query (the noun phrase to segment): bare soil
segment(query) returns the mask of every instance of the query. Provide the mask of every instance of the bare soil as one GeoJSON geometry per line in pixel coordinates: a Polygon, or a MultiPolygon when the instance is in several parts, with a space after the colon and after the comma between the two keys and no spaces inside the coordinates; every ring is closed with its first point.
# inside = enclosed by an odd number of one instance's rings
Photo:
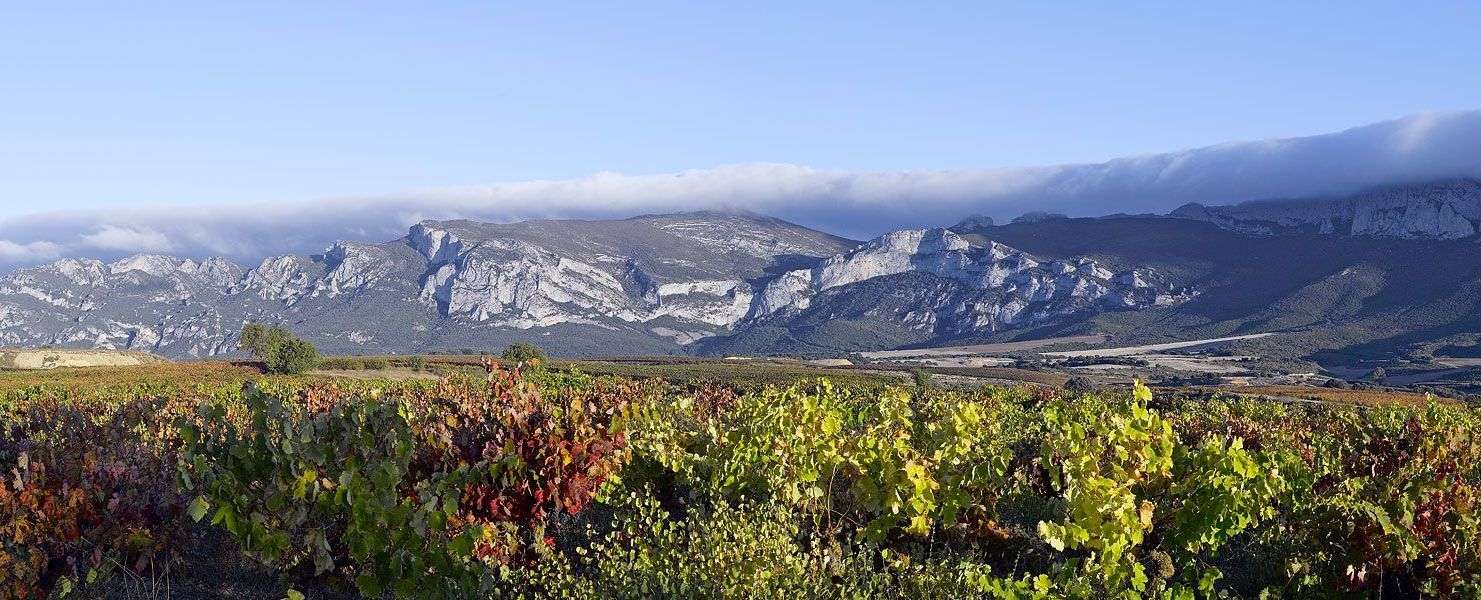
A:
{"type": "Polygon", "coordinates": [[[0,349],[0,368],[31,370],[67,367],[96,367],[131,366],[166,362],[163,358],[147,353],[127,351],[60,349],[0,349]]]}

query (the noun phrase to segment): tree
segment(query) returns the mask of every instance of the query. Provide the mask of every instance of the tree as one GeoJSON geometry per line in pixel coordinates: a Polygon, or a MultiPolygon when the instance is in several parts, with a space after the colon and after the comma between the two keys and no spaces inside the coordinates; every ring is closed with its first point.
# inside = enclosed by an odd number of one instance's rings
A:
{"type": "Polygon", "coordinates": [[[269,327],[255,322],[245,324],[241,332],[239,346],[253,357],[266,360],[272,352],[286,341],[295,337],[291,332],[280,326],[273,326],[269,327]]]}
{"type": "Polygon", "coordinates": [[[260,358],[266,354],[267,344],[266,338],[268,329],[260,323],[250,322],[243,326],[240,335],[239,347],[254,357],[260,358]]]}
{"type": "Polygon", "coordinates": [[[534,344],[526,342],[516,342],[505,349],[500,358],[503,362],[521,365],[528,363],[543,362],[546,357],[545,352],[538,346],[534,344]]]}
{"type": "Polygon", "coordinates": [[[255,358],[263,360],[269,373],[284,374],[301,374],[316,367],[319,362],[319,354],[312,343],[297,337],[281,326],[268,327],[256,322],[244,325],[240,335],[239,347],[255,358]]]}
{"type": "Polygon", "coordinates": [[[1377,383],[1383,383],[1386,378],[1386,370],[1382,367],[1377,367],[1368,375],[1368,379],[1377,383]]]}
{"type": "Polygon", "coordinates": [[[269,373],[286,374],[302,374],[316,367],[319,362],[319,355],[316,348],[312,343],[297,337],[289,337],[277,345],[269,354],[266,359],[267,369],[269,373]]]}

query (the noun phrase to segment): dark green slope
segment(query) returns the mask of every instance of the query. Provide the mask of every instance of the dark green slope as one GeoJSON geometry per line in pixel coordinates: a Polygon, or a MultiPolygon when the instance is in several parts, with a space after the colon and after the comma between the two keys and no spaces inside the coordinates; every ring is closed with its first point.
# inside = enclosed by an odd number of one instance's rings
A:
{"type": "Polygon", "coordinates": [[[1110,332],[1129,343],[1271,331],[1288,332],[1282,336],[1247,344],[1260,351],[1290,358],[1313,358],[1325,364],[1353,364],[1366,360],[1394,357],[1481,330],[1481,244],[1474,240],[1400,240],[1312,234],[1297,234],[1260,237],[1230,232],[1202,222],[1156,217],[1118,217],[1095,219],[1065,219],[974,229],[971,233],[1045,257],[1089,255],[1112,265],[1137,264],[1158,269],[1178,283],[1195,287],[1201,295],[1177,308],[1100,315],[1083,328],[1110,332]]]}

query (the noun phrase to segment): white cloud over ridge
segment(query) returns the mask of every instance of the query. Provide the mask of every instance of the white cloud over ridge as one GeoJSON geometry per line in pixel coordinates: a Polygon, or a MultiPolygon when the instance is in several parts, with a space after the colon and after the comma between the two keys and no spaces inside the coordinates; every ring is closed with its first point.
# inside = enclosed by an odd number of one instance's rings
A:
{"type": "Polygon", "coordinates": [[[22,244],[6,240],[0,240],[0,264],[11,263],[26,263],[57,258],[61,255],[62,247],[49,242],[41,241],[22,244]]]}
{"type": "Polygon", "coordinates": [[[148,227],[136,226],[122,226],[104,223],[93,232],[79,236],[83,246],[107,251],[142,252],[166,252],[175,250],[177,246],[169,236],[148,227]]]}
{"type": "Polygon", "coordinates": [[[975,213],[1002,219],[1030,211],[1054,211],[1082,217],[1112,213],[1165,212],[1187,202],[1222,204],[1259,199],[1317,197],[1349,193],[1380,185],[1460,177],[1481,177],[1481,111],[1426,113],[1319,136],[1226,144],[1185,151],[1123,158],[1100,163],[1023,168],[885,172],[828,171],[787,164],[743,164],[657,175],[599,174],[576,180],[519,182],[297,203],[160,208],[35,214],[0,221],[0,269],[76,255],[108,259],[137,252],[171,252],[187,256],[223,255],[249,264],[269,255],[320,252],[335,240],[382,241],[402,236],[409,225],[424,219],[468,218],[497,221],[543,218],[605,218],[702,209],[740,209],[775,216],[854,238],[868,238],[899,227],[949,224],[975,213]]]}

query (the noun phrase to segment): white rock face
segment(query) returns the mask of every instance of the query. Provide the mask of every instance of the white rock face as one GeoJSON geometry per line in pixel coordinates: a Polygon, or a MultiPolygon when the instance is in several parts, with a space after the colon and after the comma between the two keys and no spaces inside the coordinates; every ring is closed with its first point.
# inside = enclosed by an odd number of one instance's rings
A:
{"type": "Polygon", "coordinates": [[[142,254],[126,258],[107,265],[106,272],[108,276],[124,276],[132,274],[140,274],[169,280],[174,283],[177,290],[183,293],[192,288],[203,286],[218,288],[227,288],[239,282],[244,274],[241,268],[228,260],[218,257],[212,257],[199,261],[152,254],[142,254]]]}
{"type": "Polygon", "coordinates": [[[1481,233],[1481,183],[1472,179],[1450,182],[1380,189],[1347,198],[1253,202],[1230,206],[1208,207],[1196,204],[1186,205],[1173,212],[1171,216],[1211,222],[1223,228],[1254,234],[1265,235],[1288,231],[1413,239],[1462,239],[1481,233]]]}
{"type": "Polygon", "coordinates": [[[156,255],[137,255],[105,265],[97,261],[66,260],[16,272],[0,280],[0,313],[12,318],[0,319],[0,339],[7,343],[29,345],[51,344],[154,351],[181,356],[203,356],[219,353],[231,330],[220,315],[220,303],[243,278],[242,269],[229,261],[215,257],[199,261],[156,255]]]}
{"type": "Polygon", "coordinates": [[[845,247],[827,236],[765,218],[713,213],[698,213],[601,222],[540,222],[494,226],[463,222],[426,222],[412,228],[407,243],[430,263],[420,294],[421,300],[443,314],[506,327],[544,327],[564,323],[588,324],[605,321],[639,324],[662,320],[673,324],[647,328],[660,336],[688,343],[734,326],[749,313],[756,289],[743,278],[762,274],[758,269],[784,256],[820,256],[845,247]],[[726,262],[740,264],[743,272],[725,268],[726,262]],[[578,225],[589,231],[571,232],[578,225]]]}
{"type": "Polygon", "coordinates": [[[177,271],[187,274],[204,283],[222,288],[227,288],[239,282],[244,274],[242,268],[230,261],[220,257],[212,257],[198,262],[185,260],[177,267],[177,271]]]}
{"type": "Polygon", "coordinates": [[[750,316],[754,318],[771,314],[788,308],[799,310],[807,308],[816,289],[813,270],[794,270],[783,274],[766,285],[754,301],[750,316]]]}
{"type": "MultiPolygon", "coordinates": [[[[473,252],[463,254],[446,263],[439,265],[422,289],[422,298],[435,304],[448,316],[464,316],[476,321],[494,321],[520,328],[551,325],[564,322],[589,322],[592,316],[609,316],[625,320],[637,320],[632,304],[620,281],[605,271],[576,260],[560,257],[529,243],[490,240],[473,252]]],[[[453,246],[440,246],[432,254],[436,256],[453,246]]]]}
{"type": "Polygon", "coordinates": [[[726,280],[700,280],[677,283],[666,283],[658,286],[658,305],[652,310],[650,319],[665,316],[700,322],[719,327],[731,327],[746,317],[751,307],[755,294],[750,283],[740,280],[730,279],[726,280]]]}
{"type": "Polygon", "coordinates": [[[132,271],[137,271],[160,277],[165,277],[172,274],[186,262],[175,258],[158,255],[150,255],[144,254],[127,258],[108,265],[109,272],[116,274],[132,271]]]}
{"type": "Polygon", "coordinates": [[[79,285],[90,285],[99,282],[109,274],[108,268],[99,261],[88,260],[64,259],[50,265],[53,270],[79,285]]]}
{"type": "Polygon", "coordinates": [[[1388,237],[1457,239],[1468,237],[1477,233],[1476,203],[1467,206],[1448,201],[1421,200],[1415,201],[1401,201],[1397,198],[1389,198],[1390,202],[1368,201],[1356,205],[1352,213],[1351,232],[1355,235],[1367,235],[1388,237]]]}
{"type": "Polygon", "coordinates": [[[309,259],[297,256],[284,256],[265,258],[258,267],[249,271],[237,292],[251,292],[263,300],[275,300],[290,304],[309,293],[317,266],[309,259]]]}
{"type": "Polygon", "coordinates": [[[430,224],[425,223],[412,226],[408,238],[410,245],[426,258],[430,264],[441,264],[453,262],[464,249],[462,241],[451,232],[435,227],[430,224]]]}
{"type": "MultiPolygon", "coordinates": [[[[457,235],[425,223],[414,229],[410,239],[414,249],[434,263],[421,291],[421,299],[446,315],[518,328],[542,327],[562,323],[592,323],[606,318],[641,324],[665,316],[721,328],[730,327],[747,315],[753,293],[749,284],[740,280],[697,280],[655,283],[648,277],[625,286],[626,262],[598,257],[590,262],[561,256],[530,242],[488,239],[475,246],[463,244],[457,235]]],[[[667,335],[692,341],[697,336],[691,333],[667,335]]]]}
{"type": "Polygon", "coordinates": [[[877,277],[917,270],[954,278],[975,278],[973,257],[968,256],[971,247],[963,238],[944,229],[895,231],[876,239],[851,252],[831,258],[818,268],[813,278],[818,289],[828,289],[877,277]]]}
{"type": "Polygon", "coordinates": [[[769,283],[756,298],[749,317],[756,320],[778,313],[797,313],[812,306],[816,295],[877,278],[908,273],[926,274],[960,283],[975,298],[929,311],[913,311],[905,317],[921,326],[938,326],[943,311],[966,323],[958,328],[990,330],[1082,310],[1091,304],[1124,309],[1156,305],[1160,290],[1168,303],[1181,295],[1161,285],[1153,286],[1151,273],[1135,271],[1114,273],[1089,259],[1046,262],[994,241],[978,246],[946,228],[895,231],[830,259],[811,269],[791,271],[769,283]]]}
{"type": "Polygon", "coordinates": [[[340,242],[329,249],[324,258],[324,265],[329,270],[314,282],[313,288],[310,294],[331,297],[360,290],[373,285],[382,279],[396,275],[396,264],[386,253],[384,248],[376,245],[340,242]]]}

